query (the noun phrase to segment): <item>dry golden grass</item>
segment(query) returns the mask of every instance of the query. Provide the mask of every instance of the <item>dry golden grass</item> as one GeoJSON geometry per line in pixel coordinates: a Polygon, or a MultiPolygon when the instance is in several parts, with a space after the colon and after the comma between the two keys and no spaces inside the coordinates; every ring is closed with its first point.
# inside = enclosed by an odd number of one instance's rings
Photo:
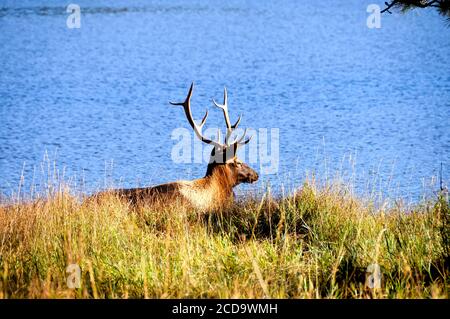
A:
{"type": "Polygon", "coordinates": [[[449,260],[450,214],[448,203],[442,198],[435,201],[422,203],[409,210],[400,206],[375,208],[373,204],[356,198],[342,185],[335,184],[319,187],[312,183],[306,183],[296,193],[278,199],[266,194],[241,200],[227,211],[207,214],[179,210],[175,207],[154,209],[150,207],[134,210],[113,197],[97,202],[83,203],[63,188],[44,199],[0,205],[0,298],[293,298],[449,298],[449,260]],[[369,264],[379,263],[383,276],[381,289],[370,289],[365,286],[366,270],[369,264]],[[81,269],[81,289],[68,289],[66,267],[70,264],[78,264],[81,269]]]}

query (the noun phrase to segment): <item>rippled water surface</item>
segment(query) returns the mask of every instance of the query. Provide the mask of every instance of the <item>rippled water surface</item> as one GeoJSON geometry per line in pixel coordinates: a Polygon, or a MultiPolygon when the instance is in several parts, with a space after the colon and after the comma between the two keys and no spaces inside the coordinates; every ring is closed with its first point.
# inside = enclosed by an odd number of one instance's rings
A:
{"type": "Polygon", "coordinates": [[[122,186],[148,185],[181,178],[193,178],[204,174],[205,164],[172,163],[171,150],[178,141],[171,139],[174,128],[188,127],[182,110],[168,105],[168,101],[183,99],[191,81],[195,80],[196,86],[192,102],[196,119],[200,118],[207,107],[210,111],[208,126],[222,125],[222,114],[211,105],[211,98],[220,99],[224,85],[229,89],[229,104],[232,121],[243,113],[242,127],[263,128],[279,128],[279,169],[277,174],[265,174],[262,179],[274,185],[299,183],[304,180],[306,172],[314,172],[322,178],[336,171],[354,179],[360,192],[382,189],[394,196],[417,198],[437,174],[443,162],[444,181],[450,174],[450,31],[445,20],[430,10],[383,16],[381,29],[367,29],[367,1],[77,1],[81,8],[81,29],[69,29],[66,25],[66,1],[0,1],[0,192],[6,195],[17,189],[22,172],[25,191],[34,183],[39,184],[47,167],[42,165],[46,152],[52,161],[56,161],[61,174],[89,192],[111,183],[122,186]]]}

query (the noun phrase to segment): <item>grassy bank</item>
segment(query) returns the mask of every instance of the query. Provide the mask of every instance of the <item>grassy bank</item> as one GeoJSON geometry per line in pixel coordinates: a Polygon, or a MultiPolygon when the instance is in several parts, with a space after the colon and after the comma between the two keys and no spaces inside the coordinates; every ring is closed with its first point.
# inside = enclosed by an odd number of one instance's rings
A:
{"type": "Polygon", "coordinates": [[[292,195],[276,199],[267,194],[240,200],[231,210],[218,214],[200,215],[191,211],[184,212],[174,209],[154,211],[150,207],[135,212],[115,198],[110,198],[100,203],[83,204],[66,189],[59,190],[48,198],[25,203],[0,206],[0,298],[38,297],[43,298],[144,298],[232,298],[255,297],[296,298],[449,298],[449,262],[450,214],[448,204],[444,199],[421,203],[412,208],[404,208],[400,205],[376,207],[368,201],[354,198],[344,186],[337,184],[320,187],[308,182],[292,195]],[[382,269],[381,289],[371,289],[365,285],[367,266],[377,263],[382,269]],[[66,268],[71,263],[81,267],[81,289],[68,289],[66,268]]]}

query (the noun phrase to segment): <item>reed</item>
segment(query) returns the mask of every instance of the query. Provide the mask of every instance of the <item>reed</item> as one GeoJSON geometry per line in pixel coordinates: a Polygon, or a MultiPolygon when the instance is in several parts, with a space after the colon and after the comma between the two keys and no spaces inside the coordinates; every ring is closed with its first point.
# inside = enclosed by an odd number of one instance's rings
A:
{"type": "Polygon", "coordinates": [[[400,205],[376,205],[370,200],[355,197],[348,187],[341,183],[329,182],[321,186],[311,180],[289,194],[275,197],[266,192],[241,198],[228,210],[204,214],[172,206],[164,208],[141,207],[137,209],[112,196],[97,202],[83,202],[65,186],[56,187],[40,198],[32,200],[7,200],[0,207],[0,298],[306,298],[449,298],[449,264],[450,208],[444,196],[408,207],[400,205]],[[68,287],[66,270],[69,264],[77,264],[81,270],[81,288],[73,289],[68,287]],[[367,286],[368,266],[378,264],[382,272],[381,288],[373,289],[367,286]]]}

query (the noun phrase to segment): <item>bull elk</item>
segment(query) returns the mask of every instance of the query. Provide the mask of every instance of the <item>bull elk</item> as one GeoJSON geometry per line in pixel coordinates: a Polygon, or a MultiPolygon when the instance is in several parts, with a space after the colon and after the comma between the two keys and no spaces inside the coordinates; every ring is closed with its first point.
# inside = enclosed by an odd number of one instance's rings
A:
{"type": "Polygon", "coordinates": [[[202,142],[214,146],[211,153],[205,176],[198,179],[189,181],[181,180],[151,187],[124,189],[118,189],[101,193],[114,194],[134,205],[141,203],[153,203],[157,202],[165,204],[177,203],[181,202],[195,209],[204,211],[217,209],[231,202],[234,197],[233,188],[240,183],[252,183],[258,180],[258,175],[254,170],[237,158],[237,147],[247,144],[252,138],[245,139],[247,129],[241,137],[230,142],[231,135],[241,121],[241,115],[233,126],[228,113],[227,92],[225,87],[223,104],[219,104],[213,99],[214,105],[223,111],[226,127],[226,133],[223,144],[220,140],[220,129],[218,132],[217,141],[211,140],[202,135],[202,129],[205,124],[208,114],[207,110],[200,124],[195,123],[192,115],[190,102],[194,86],[192,82],[185,101],[178,103],[170,102],[171,105],[182,106],[187,119],[195,134],[202,142]]]}

